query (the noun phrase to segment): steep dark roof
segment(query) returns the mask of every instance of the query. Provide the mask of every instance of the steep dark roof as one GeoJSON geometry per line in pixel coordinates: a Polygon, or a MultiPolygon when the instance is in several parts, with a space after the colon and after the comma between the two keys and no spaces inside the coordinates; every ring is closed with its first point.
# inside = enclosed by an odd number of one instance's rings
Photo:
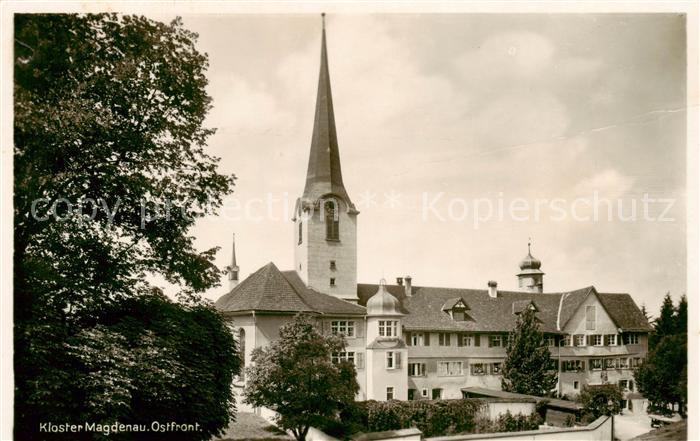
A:
{"type": "Polygon", "coordinates": [[[620,328],[624,331],[649,331],[652,329],[648,321],[629,294],[598,293],[598,297],[606,311],[617,325],[620,328]]]}
{"type": "Polygon", "coordinates": [[[224,312],[260,311],[271,312],[311,312],[323,314],[356,315],[364,315],[365,308],[315,291],[306,287],[295,271],[282,272],[272,263],[268,263],[247,278],[230,292],[219,298],[215,304],[216,308],[224,312]]]}
{"type": "Polygon", "coordinates": [[[322,33],[321,58],[314,124],[305,187],[303,193],[303,199],[314,201],[327,194],[331,193],[343,198],[350,208],[354,209],[343,183],[336,128],[335,123],[326,45],[326,33],[324,28],[322,33]]]}

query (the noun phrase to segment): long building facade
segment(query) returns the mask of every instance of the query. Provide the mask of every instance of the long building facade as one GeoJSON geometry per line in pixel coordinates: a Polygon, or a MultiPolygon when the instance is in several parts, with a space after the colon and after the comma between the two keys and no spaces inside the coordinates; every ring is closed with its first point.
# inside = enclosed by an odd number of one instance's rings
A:
{"type": "MultiPolygon", "coordinates": [[[[333,355],[333,360],[348,359],[355,363],[359,387],[358,400],[407,400],[461,398],[472,388],[501,389],[500,375],[508,332],[514,328],[518,314],[527,309],[533,309],[544,333],[553,358],[552,369],[558,371],[557,395],[572,398],[579,394],[584,385],[615,383],[624,389],[623,408],[641,412],[646,404],[634,385],[633,370],[646,356],[650,325],[629,294],[599,292],[594,286],[566,292],[545,292],[540,261],[531,254],[530,247],[517,272],[519,291],[500,291],[495,281],[483,282],[483,289],[441,288],[416,285],[410,276],[398,277],[394,283],[365,284],[357,282],[357,224],[359,215],[343,183],[331,91],[325,28],[322,34],[321,63],[313,131],[304,191],[297,201],[293,220],[294,226],[295,268],[281,272],[273,263],[269,263],[238,283],[239,268],[233,251],[229,290],[215,305],[232,321],[243,357],[244,366],[250,366],[252,350],[279,338],[279,327],[301,311],[314,316],[323,332],[344,334],[348,345],[345,352],[333,355]]],[[[234,381],[234,389],[241,395],[246,378],[243,374],[234,381]]],[[[239,408],[246,411],[246,406],[239,401],[239,408]]]]}

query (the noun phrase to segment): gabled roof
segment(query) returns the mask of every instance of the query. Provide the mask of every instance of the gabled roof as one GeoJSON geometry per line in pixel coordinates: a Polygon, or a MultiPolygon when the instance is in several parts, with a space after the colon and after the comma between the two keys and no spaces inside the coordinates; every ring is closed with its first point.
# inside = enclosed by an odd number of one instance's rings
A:
{"type": "Polygon", "coordinates": [[[282,272],[271,262],[264,266],[248,277],[231,291],[217,300],[215,307],[223,312],[261,311],[268,312],[307,312],[323,314],[352,315],[364,315],[365,308],[318,292],[306,287],[295,271],[282,272]]]}
{"type": "Polygon", "coordinates": [[[598,293],[598,297],[601,303],[618,327],[624,331],[651,331],[652,328],[643,314],[629,294],[625,293],[618,294],[610,293],[598,293]]]}
{"type": "Polygon", "coordinates": [[[517,314],[521,313],[527,309],[530,308],[534,309],[535,313],[539,311],[539,309],[532,299],[528,299],[526,300],[519,300],[512,303],[512,313],[517,314]]]}
{"type": "Polygon", "coordinates": [[[442,309],[443,311],[447,311],[452,310],[455,306],[459,305],[463,305],[464,308],[468,310],[469,308],[468,304],[460,297],[456,297],[454,298],[448,299],[443,305],[442,309]]]}

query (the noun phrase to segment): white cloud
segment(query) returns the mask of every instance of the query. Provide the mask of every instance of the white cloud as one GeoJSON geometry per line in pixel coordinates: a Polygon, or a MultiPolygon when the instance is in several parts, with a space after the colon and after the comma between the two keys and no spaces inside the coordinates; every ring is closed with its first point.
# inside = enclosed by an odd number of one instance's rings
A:
{"type": "Polygon", "coordinates": [[[595,191],[601,196],[611,198],[616,198],[623,197],[632,187],[634,183],[634,179],[623,175],[613,169],[607,169],[582,180],[574,186],[574,192],[579,195],[592,195],[595,191]]]}

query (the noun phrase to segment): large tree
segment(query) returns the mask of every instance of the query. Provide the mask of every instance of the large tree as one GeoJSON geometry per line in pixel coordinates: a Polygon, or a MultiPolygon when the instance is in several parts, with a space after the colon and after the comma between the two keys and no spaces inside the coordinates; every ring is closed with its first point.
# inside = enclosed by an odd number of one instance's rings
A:
{"type": "Polygon", "coordinates": [[[649,349],[652,350],[665,336],[674,335],[677,329],[676,312],[670,293],[667,293],[664,297],[660,311],[659,317],[654,321],[653,330],[649,337],[649,349]]]}
{"type": "Polygon", "coordinates": [[[542,332],[540,331],[535,306],[531,304],[518,315],[514,331],[510,333],[506,350],[506,357],[503,364],[501,385],[503,390],[511,392],[541,396],[548,394],[557,384],[557,374],[552,368],[550,353],[542,332]]]}
{"type": "Polygon", "coordinates": [[[339,411],[350,405],[359,389],[354,365],[349,361],[332,362],[332,353],[344,352],[345,342],[342,336],[324,335],[316,328],[309,317],[299,314],[294,320],[280,328],[280,338],[264,348],[256,348],[252,354],[253,367],[247,369],[248,382],[245,391],[245,401],[255,406],[263,406],[278,412],[278,425],[287,430],[291,430],[297,440],[304,440],[310,427],[324,423],[329,419],[335,418],[339,411]]]}
{"type": "Polygon", "coordinates": [[[231,333],[211,306],[197,299],[197,294],[219,283],[220,272],[213,263],[216,248],[198,252],[188,231],[197,219],[212,213],[232,189],[234,177],[218,173],[218,160],[205,152],[206,139],[214,132],[203,125],[211,101],[205,90],[207,58],[195,49],[196,35],[184,29],[179,19],[167,25],[141,17],[115,15],[29,14],[14,16],[14,204],[15,434],[17,439],[41,438],[36,432],[40,421],[93,422],[101,423],[139,421],[164,415],[183,423],[207,422],[205,431],[184,436],[188,439],[207,439],[229,422],[233,400],[227,383],[237,371],[238,361],[231,333]],[[154,292],[151,275],[176,285],[187,301],[173,304],[154,292]],[[193,340],[201,345],[186,345],[182,332],[198,319],[193,340]],[[153,317],[139,315],[139,305],[147,306],[153,317]],[[204,335],[221,348],[206,348],[204,335]],[[205,398],[203,392],[217,389],[223,392],[205,398]]]}
{"type": "Polygon", "coordinates": [[[683,294],[676,308],[674,305],[668,293],[664,298],[659,317],[654,324],[654,328],[650,336],[650,350],[647,358],[635,371],[635,379],[639,389],[650,402],[649,412],[671,413],[674,406],[684,415],[687,401],[687,298],[683,294]]]}

